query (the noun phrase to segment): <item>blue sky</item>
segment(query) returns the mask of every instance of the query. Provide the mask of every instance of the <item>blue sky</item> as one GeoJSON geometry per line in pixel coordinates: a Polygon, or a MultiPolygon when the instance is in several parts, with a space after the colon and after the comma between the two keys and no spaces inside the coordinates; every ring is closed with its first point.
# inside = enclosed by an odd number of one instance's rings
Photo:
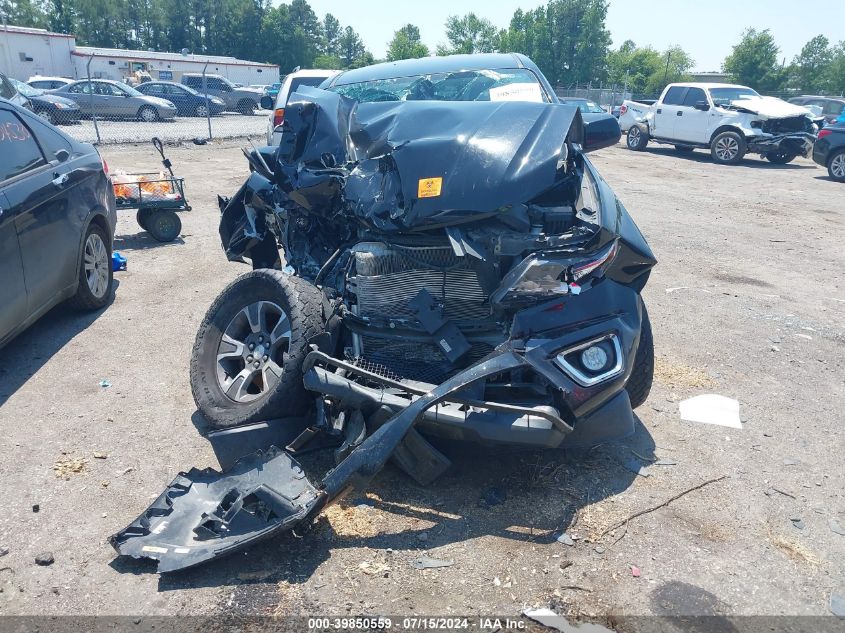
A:
{"type": "MultiPolygon", "coordinates": [[[[639,45],[649,44],[660,50],[675,43],[683,46],[696,61],[695,71],[719,70],[723,60],[746,27],[769,28],[781,48],[781,56],[790,61],[810,38],[821,33],[833,41],[845,40],[845,3],[840,0],[818,3],[782,0],[611,0],[607,23],[616,46],[626,39],[632,39],[639,45]]],[[[536,0],[414,0],[308,0],[321,19],[327,11],[334,14],[344,26],[350,25],[361,35],[367,46],[377,57],[384,57],[387,43],[396,29],[408,22],[419,25],[423,41],[432,48],[445,40],[444,23],[447,16],[472,11],[491,20],[498,27],[506,27],[515,8],[531,9],[546,3],[536,0]]]]}

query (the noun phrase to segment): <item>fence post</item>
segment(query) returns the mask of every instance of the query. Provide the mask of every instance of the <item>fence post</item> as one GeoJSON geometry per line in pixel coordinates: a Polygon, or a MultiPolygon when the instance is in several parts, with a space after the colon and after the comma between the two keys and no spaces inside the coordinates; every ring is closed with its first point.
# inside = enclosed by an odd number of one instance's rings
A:
{"type": "Polygon", "coordinates": [[[89,92],[89,96],[91,108],[91,113],[97,139],[97,145],[101,144],[101,139],[97,121],[94,103],[94,87],[91,79],[90,66],[94,56],[92,52],[86,65],[86,69],[89,92]]]}
{"type": "Polygon", "coordinates": [[[208,64],[208,60],[204,66],[202,73],[202,83],[206,106],[207,119],[208,133],[208,139],[211,140],[212,138],[211,115],[210,112],[210,102],[207,90],[207,85],[206,72],[208,64]]]}

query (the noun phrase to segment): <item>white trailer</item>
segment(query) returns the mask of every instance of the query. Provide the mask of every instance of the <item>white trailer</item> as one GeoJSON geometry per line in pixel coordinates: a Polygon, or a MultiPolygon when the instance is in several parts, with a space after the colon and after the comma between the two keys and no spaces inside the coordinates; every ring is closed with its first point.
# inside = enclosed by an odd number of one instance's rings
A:
{"type": "Polygon", "coordinates": [[[6,75],[24,82],[34,75],[42,75],[74,77],[74,66],[70,56],[75,46],[75,38],[71,35],[54,33],[41,29],[0,25],[0,70],[6,75]]]}
{"type": "Polygon", "coordinates": [[[118,49],[111,49],[77,46],[71,55],[75,69],[75,76],[81,78],[86,76],[86,65],[91,59],[91,77],[124,81],[139,74],[148,74],[152,80],[169,80],[179,82],[183,73],[201,73],[205,66],[208,74],[222,75],[234,83],[246,85],[257,84],[271,84],[279,81],[279,66],[242,60],[230,57],[213,56],[118,49]]]}

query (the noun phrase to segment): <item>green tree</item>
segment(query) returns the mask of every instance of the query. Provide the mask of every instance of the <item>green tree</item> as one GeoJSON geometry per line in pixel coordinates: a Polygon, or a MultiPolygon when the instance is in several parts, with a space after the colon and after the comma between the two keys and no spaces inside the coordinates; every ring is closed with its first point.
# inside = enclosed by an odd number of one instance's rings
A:
{"type": "Polygon", "coordinates": [[[261,30],[261,37],[263,53],[271,63],[278,64],[282,73],[290,72],[295,66],[312,67],[316,56],[316,41],[308,35],[301,25],[292,19],[289,5],[281,4],[267,10],[263,16],[261,30]]]}
{"type": "Polygon", "coordinates": [[[446,35],[449,42],[449,46],[438,45],[437,50],[437,55],[483,53],[495,52],[498,46],[498,33],[492,23],[485,18],[480,18],[473,13],[469,13],[461,17],[452,15],[447,18],[446,25],[446,35]]]}
{"type": "Polygon", "coordinates": [[[49,16],[41,4],[32,0],[0,0],[0,14],[5,15],[6,22],[10,25],[39,28],[44,28],[49,26],[49,16]]]}
{"type": "Polygon", "coordinates": [[[610,36],[605,24],[608,4],[606,0],[549,0],[546,5],[527,12],[520,10],[515,11],[508,28],[498,35],[498,49],[504,52],[519,52],[530,56],[553,84],[563,85],[597,83],[604,82],[608,73],[608,51],[611,43],[610,36]]]}
{"type": "Polygon", "coordinates": [[[421,42],[420,32],[418,27],[409,23],[404,26],[395,32],[394,37],[388,45],[387,58],[388,61],[395,61],[405,59],[425,57],[429,55],[429,50],[427,46],[421,42]]]}
{"type": "Polygon", "coordinates": [[[346,26],[339,39],[339,56],[344,68],[360,67],[367,64],[362,61],[368,53],[360,37],[352,27],[346,26]]]}
{"type": "Polygon", "coordinates": [[[837,95],[845,95],[845,39],[832,49],[831,61],[826,70],[826,75],[830,93],[837,95]]]}
{"type": "Polygon", "coordinates": [[[818,35],[806,43],[798,55],[794,58],[791,70],[792,82],[801,91],[807,93],[824,93],[831,89],[828,69],[833,61],[834,53],[827,38],[822,35],[818,35]]]}
{"type": "Polygon", "coordinates": [[[723,70],[731,75],[732,80],[740,84],[749,86],[759,91],[776,91],[782,89],[786,74],[778,64],[778,58],[780,50],[768,29],[759,31],[753,28],[748,28],[743,34],[739,43],[733,46],[731,54],[727,56],[723,64],[723,70]]]}
{"type": "Polygon", "coordinates": [[[327,56],[338,57],[340,48],[339,43],[342,32],[342,28],[338,19],[330,13],[327,13],[322,23],[322,45],[323,43],[322,53],[327,56]]]}

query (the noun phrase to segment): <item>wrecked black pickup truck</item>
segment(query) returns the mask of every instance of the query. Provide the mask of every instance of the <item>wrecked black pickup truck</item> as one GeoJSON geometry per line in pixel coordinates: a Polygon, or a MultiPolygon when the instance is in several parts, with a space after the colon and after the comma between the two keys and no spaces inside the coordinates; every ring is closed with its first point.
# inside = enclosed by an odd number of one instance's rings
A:
{"type": "Polygon", "coordinates": [[[633,409],[646,399],[653,379],[653,348],[648,316],[640,294],[656,260],[628,213],[585,156],[586,150],[618,141],[616,120],[583,123],[578,108],[550,102],[409,100],[363,104],[330,91],[303,88],[288,101],[280,146],[246,152],[252,174],[232,199],[221,199],[220,235],[229,260],[250,261],[254,270],[233,281],[212,304],[198,334],[191,365],[191,384],[199,410],[219,430],[284,416],[303,431],[286,449],[271,447],[243,458],[222,475],[209,470],[181,474],[148,510],[110,541],[120,554],[158,559],[160,572],[183,568],[235,551],[256,540],[309,522],[328,504],[351,490],[362,490],[391,457],[422,484],[432,481],[449,462],[425,439],[433,437],[538,448],[595,444],[633,433],[633,409]],[[310,482],[295,459],[295,452],[319,432],[339,436],[335,467],[318,483],[310,482]]]}

